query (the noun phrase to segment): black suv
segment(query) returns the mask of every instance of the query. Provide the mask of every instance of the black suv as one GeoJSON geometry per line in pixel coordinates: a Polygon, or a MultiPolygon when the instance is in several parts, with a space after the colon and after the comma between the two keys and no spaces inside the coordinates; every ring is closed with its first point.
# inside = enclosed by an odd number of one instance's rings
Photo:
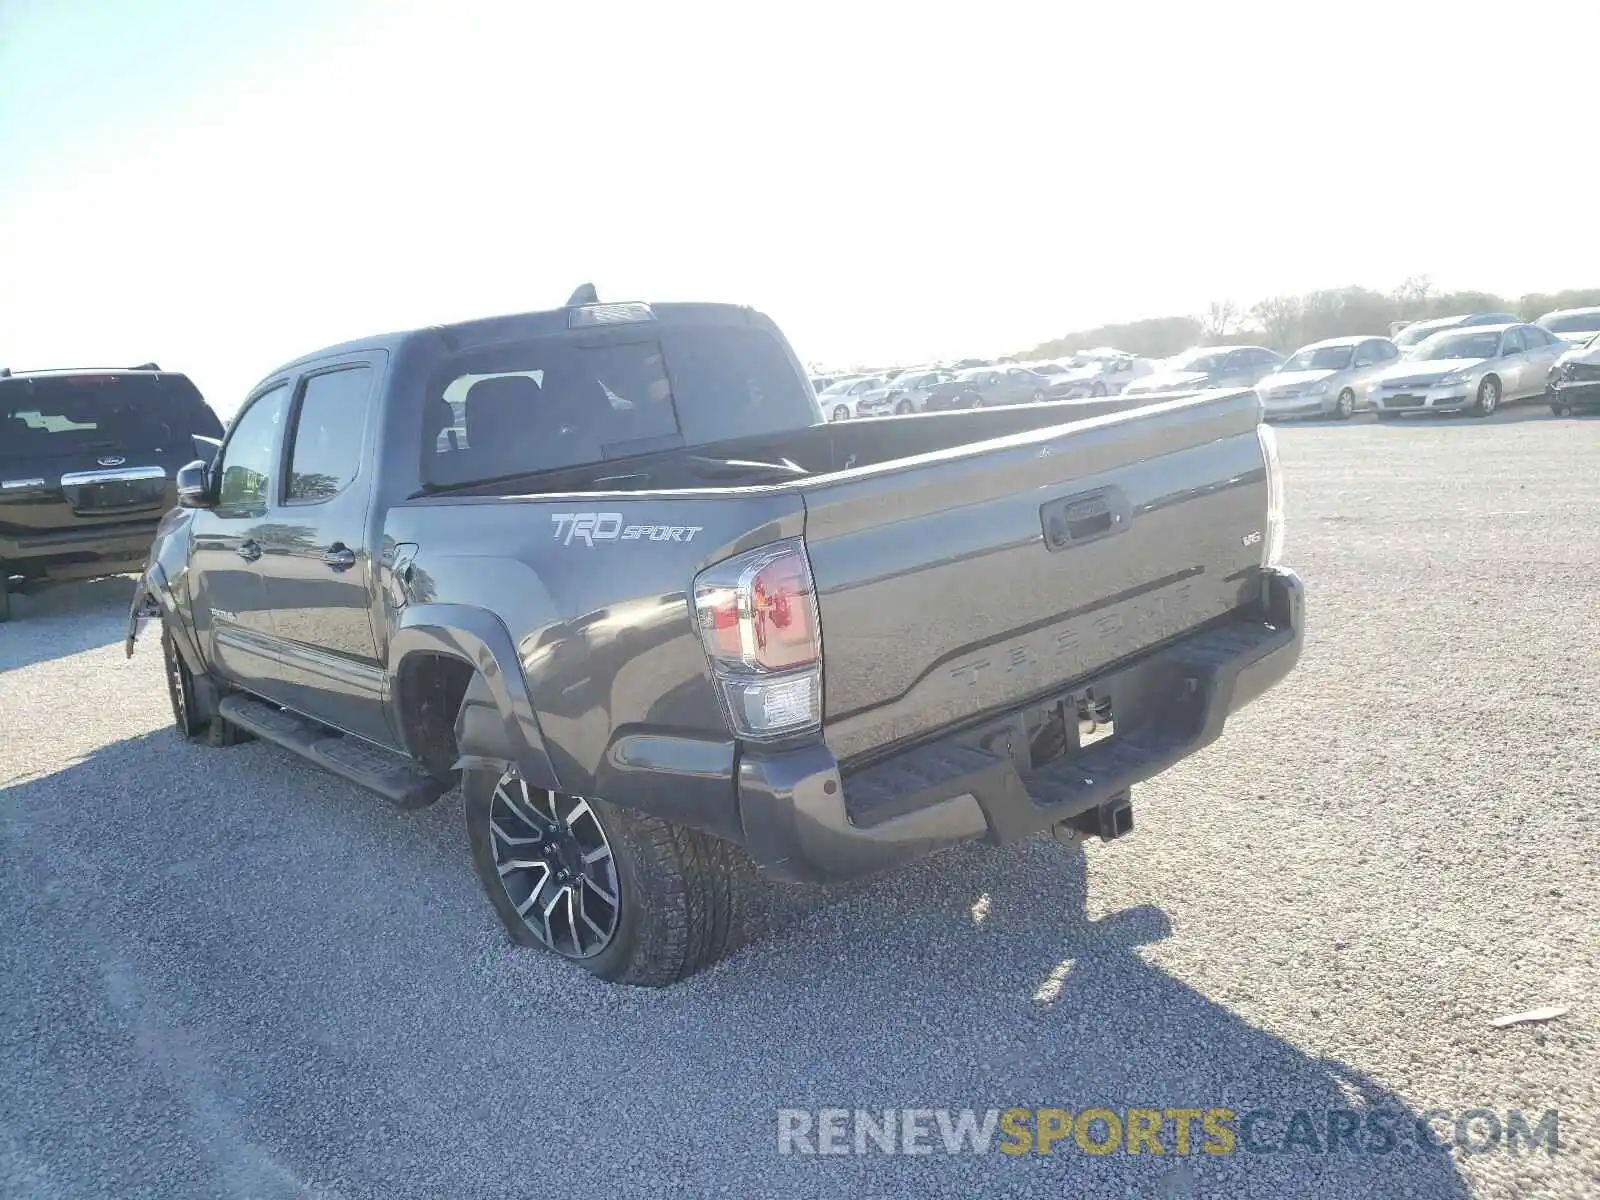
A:
{"type": "Polygon", "coordinates": [[[9,593],[35,590],[49,584],[107,576],[140,568],[162,516],[176,504],[175,478],[178,468],[199,454],[209,459],[223,431],[220,421],[187,376],[163,371],[152,362],[133,369],[85,369],[14,372],[0,368],[0,621],[9,615],[9,593]]]}

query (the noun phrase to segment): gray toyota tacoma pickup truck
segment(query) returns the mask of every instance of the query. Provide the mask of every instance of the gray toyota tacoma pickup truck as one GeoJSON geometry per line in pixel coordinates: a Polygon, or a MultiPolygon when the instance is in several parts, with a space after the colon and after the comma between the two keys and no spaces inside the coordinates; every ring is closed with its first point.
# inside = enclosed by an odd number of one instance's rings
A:
{"type": "Polygon", "coordinates": [[[1279,566],[1283,500],[1274,443],[1251,390],[1220,391],[1142,407],[1120,398],[826,423],[798,359],[769,318],[729,304],[571,304],[560,309],[374,337],[323,350],[277,369],[249,394],[213,459],[184,467],[129,616],[128,654],[146,617],[158,619],[174,719],[182,733],[221,746],[253,734],[410,808],[461,784],[472,859],[493,906],[516,942],[547,947],[606,979],[658,986],[687,976],[727,949],[750,864],[777,881],[820,882],[862,876],[972,839],[1003,844],[1044,831],[1114,839],[1131,829],[1130,788],[1218,738],[1227,716],[1284,677],[1301,653],[1304,602],[1298,577],[1279,566]]]}

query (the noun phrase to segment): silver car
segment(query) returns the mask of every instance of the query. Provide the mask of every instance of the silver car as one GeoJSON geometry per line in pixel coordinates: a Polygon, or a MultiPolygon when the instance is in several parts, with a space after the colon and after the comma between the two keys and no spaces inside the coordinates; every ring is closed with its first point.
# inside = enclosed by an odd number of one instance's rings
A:
{"type": "Polygon", "coordinates": [[[1397,333],[1392,335],[1403,356],[1408,356],[1424,341],[1435,334],[1447,330],[1471,326],[1501,325],[1518,323],[1521,319],[1516,314],[1502,313],[1479,313],[1475,314],[1462,314],[1417,321],[1405,326],[1397,333]]]}
{"type": "Polygon", "coordinates": [[[1571,345],[1581,345],[1587,342],[1596,332],[1600,332],[1600,306],[1551,311],[1538,318],[1536,324],[1563,339],[1571,345]]]}
{"type": "Polygon", "coordinates": [[[887,382],[882,376],[868,376],[842,379],[818,393],[818,401],[828,421],[839,421],[868,416],[885,415],[890,411],[883,388],[887,382]]]}
{"type": "Polygon", "coordinates": [[[954,372],[943,370],[920,370],[915,369],[902,373],[887,384],[885,397],[894,414],[901,415],[924,411],[928,397],[939,386],[954,379],[954,372]]]}
{"type": "Polygon", "coordinates": [[[1255,386],[1261,398],[1266,419],[1324,415],[1348,420],[1359,405],[1365,405],[1373,377],[1400,359],[1400,351],[1392,340],[1382,337],[1351,336],[1328,339],[1303,347],[1255,386]]]}
{"type": "Polygon", "coordinates": [[[1283,363],[1283,356],[1267,348],[1254,346],[1211,346],[1194,348],[1159,364],[1153,372],[1127,384],[1120,393],[1128,397],[1169,393],[1187,393],[1210,389],[1235,387],[1250,388],[1283,363]]]}
{"type": "Polygon", "coordinates": [[[1504,403],[1545,395],[1547,371],[1571,345],[1535,324],[1513,324],[1452,329],[1425,339],[1407,356],[1374,378],[1371,396],[1379,420],[1391,420],[1407,412],[1465,411],[1474,416],[1487,416],[1504,403]]]}

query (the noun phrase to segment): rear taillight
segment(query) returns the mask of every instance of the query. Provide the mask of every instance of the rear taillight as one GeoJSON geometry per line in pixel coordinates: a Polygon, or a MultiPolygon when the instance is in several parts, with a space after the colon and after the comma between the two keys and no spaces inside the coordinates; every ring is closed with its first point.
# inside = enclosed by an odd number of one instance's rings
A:
{"type": "Polygon", "coordinates": [[[696,577],[694,592],[696,616],[721,701],[734,733],[756,739],[787,737],[821,728],[821,639],[817,604],[809,564],[799,539],[772,544],[712,566],[696,577]]]}
{"type": "Polygon", "coordinates": [[[1263,423],[1258,426],[1258,435],[1264,459],[1268,496],[1268,528],[1262,544],[1262,568],[1269,568],[1279,565],[1283,551],[1285,530],[1283,481],[1275,434],[1271,427],[1263,423]]]}

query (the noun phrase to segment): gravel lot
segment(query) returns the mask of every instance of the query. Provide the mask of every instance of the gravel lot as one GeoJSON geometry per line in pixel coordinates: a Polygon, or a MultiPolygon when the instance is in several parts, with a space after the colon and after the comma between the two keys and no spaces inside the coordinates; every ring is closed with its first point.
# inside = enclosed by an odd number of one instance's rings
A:
{"type": "Polygon", "coordinates": [[[172,733],[153,638],[127,663],[118,644],[132,582],[119,579],[22,602],[0,635],[0,1195],[54,1197],[872,1196],[1599,1196],[1597,1040],[1600,703],[1591,673],[1600,640],[1600,420],[1555,420],[1541,409],[1470,420],[1284,427],[1280,434],[1290,490],[1289,560],[1308,581],[1312,627],[1301,670],[1232,723],[1222,743],[1138,791],[1135,836],[1079,855],[1042,839],[1008,851],[961,850],[855,889],[771,895],[752,945],[711,972],[663,993],[616,990],[505,942],[469,871],[458,796],[408,816],[261,743],[210,751],[172,733]],[[779,1157],[778,1107],[1004,1107],[1016,1105],[1302,1109],[1382,1105],[1410,1120],[1431,1109],[1561,1110],[1562,1153],[1389,1153],[1086,1156],[1066,1140],[1051,1155],[779,1157]],[[1572,1008],[1550,1024],[1492,1029],[1490,1018],[1555,1002],[1572,1008]]]}

